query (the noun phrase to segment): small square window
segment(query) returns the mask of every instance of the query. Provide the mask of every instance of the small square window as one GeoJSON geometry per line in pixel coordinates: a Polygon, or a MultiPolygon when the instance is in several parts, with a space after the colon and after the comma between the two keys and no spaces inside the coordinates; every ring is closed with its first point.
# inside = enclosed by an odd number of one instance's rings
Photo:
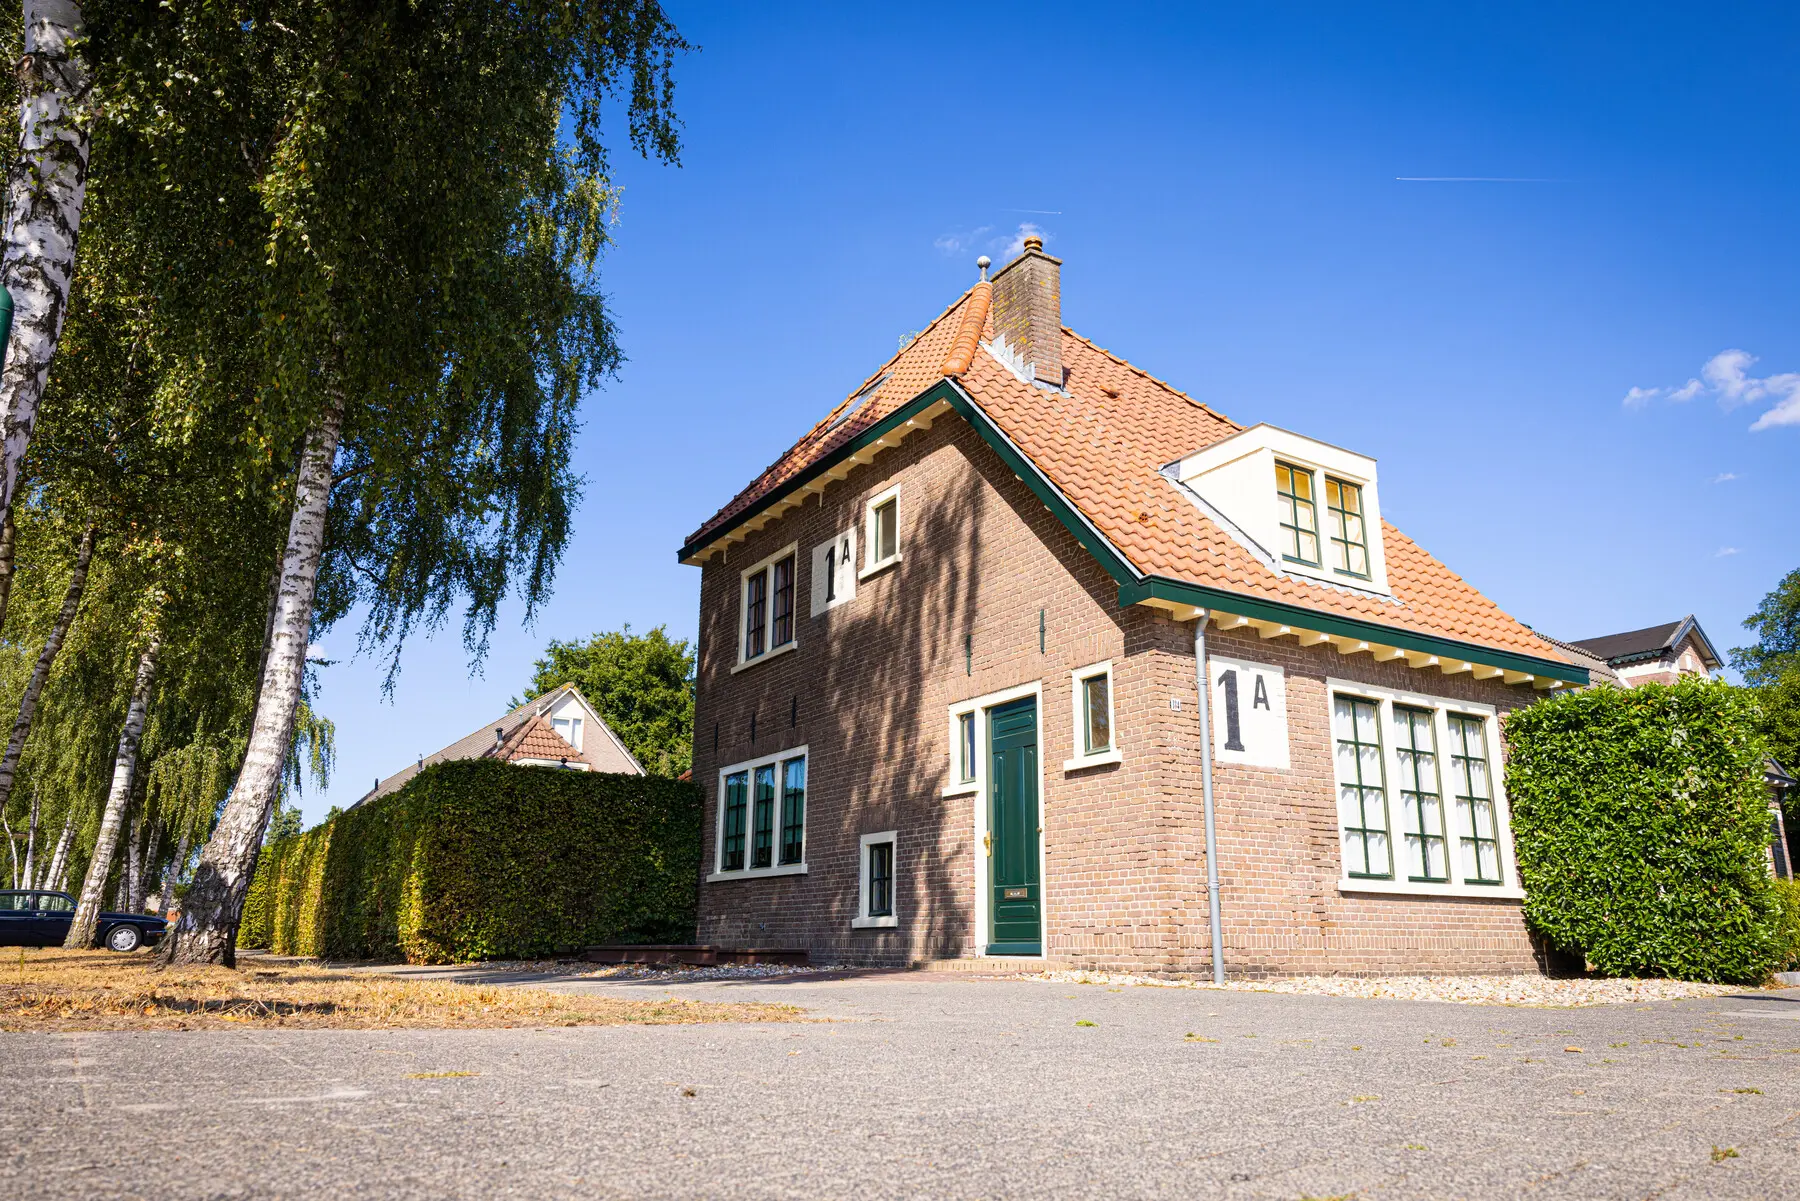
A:
{"type": "Polygon", "coordinates": [[[1073,757],[1064,762],[1065,771],[1120,762],[1121,758],[1116,745],[1112,679],[1112,665],[1110,661],[1081,668],[1071,673],[1072,703],[1073,757]]]}

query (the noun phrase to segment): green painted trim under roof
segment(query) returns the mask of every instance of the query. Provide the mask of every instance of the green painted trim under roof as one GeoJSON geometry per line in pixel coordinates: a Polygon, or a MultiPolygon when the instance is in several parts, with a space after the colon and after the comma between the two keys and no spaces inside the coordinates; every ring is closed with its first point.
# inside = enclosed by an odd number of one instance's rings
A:
{"type": "Polygon", "coordinates": [[[1276,601],[1253,598],[1210,587],[1159,577],[1146,577],[1088,521],[954,380],[944,379],[859,434],[711,534],[705,534],[680,548],[678,559],[684,562],[724,533],[799,490],[943,400],[964,419],[1120,587],[1119,598],[1122,608],[1153,598],[1227,612],[1386,645],[1518,671],[1584,686],[1590,682],[1585,668],[1425,634],[1276,601]]]}
{"type": "Polygon", "coordinates": [[[1120,585],[1121,607],[1155,599],[1188,606],[1210,609],[1379,644],[1521,672],[1584,687],[1591,681],[1585,668],[1359,619],[1332,614],[1284,602],[1244,596],[1215,588],[1153,576],[1137,584],[1120,585]]]}

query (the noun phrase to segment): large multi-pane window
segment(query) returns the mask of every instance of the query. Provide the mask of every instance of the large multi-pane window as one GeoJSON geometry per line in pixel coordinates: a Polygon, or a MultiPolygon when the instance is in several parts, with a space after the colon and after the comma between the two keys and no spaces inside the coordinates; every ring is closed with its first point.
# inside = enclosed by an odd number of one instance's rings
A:
{"type": "Polygon", "coordinates": [[[1340,694],[1334,698],[1334,728],[1341,811],[1343,815],[1342,843],[1347,873],[1353,877],[1391,878],[1389,831],[1378,705],[1374,701],[1340,694]]]}
{"type": "Polygon", "coordinates": [[[1503,880],[1496,808],[1489,777],[1484,722],[1481,718],[1449,713],[1448,720],[1451,755],[1451,780],[1457,816],[1462,873],[1465,880],[1472,883],[1497,884],[1503,880]]]}
{"type": "Polygon", "coordinates": [[[805,834],[807,767],[806,747],[798,747],[727,767],[720,774],[717,873],[780,874],[805,871],[805,834]]]}
{"type": "Polygon", "coordinates": [[[1311,566],[1320,565],[1317,505],[1314,488],[1314,478],[1311,470],[1276,461],[1277,492],[1280,502],[1280,522],[1284,541],[1282,551],[1284,557],[1311,566]]]}
{"type": "Polygon", "coordinates": [[[1325,486],[1333,569],[1339,573],[1367,579],[1370,575],[1362,491],[1361,486],[1327,476],[1325,486]]]}
{"type": "Polygon", "coordinates": [[[1490,891],[1507,886],[1505,805],[1489,750],[1494,716],[1468,713],[1464,704],[1349,682],[1330,682],[1345,889],[1349,891],[1431,892],[1490,891]],[[1364,887],[1355,881],[1384,881],[1364,887]]]}
{"type": "Polygon", "coordinates": [[[720,871],[742,870],[745,864],[745,824],[749,773],[741,771],[728,775],[725,780],[720,861],[720,871]]]}
{"type": "Polygon", "coordinates": [[[1441,794],[1439,789],[1433,712],[1396,704],[1393,708],[1394,750],[1401,808],[1405,866],[1409,880],[1441,882],[1449,880],[1441,794]]]}
{"type": "Polygon", "coordinates": [[[741,610],[742,622],[742,663],[749,663],[769,653],[792,645],[796,639],[794,622],[796,553],[790,548],[743,573],[741,610]]]}
{"type": "Polygon", "coordinates": [[[806,778],[806,761],[803,756],[783,761],[782,808],[780,864],[787,865],[804,861],[804,833],[806,778]]]}

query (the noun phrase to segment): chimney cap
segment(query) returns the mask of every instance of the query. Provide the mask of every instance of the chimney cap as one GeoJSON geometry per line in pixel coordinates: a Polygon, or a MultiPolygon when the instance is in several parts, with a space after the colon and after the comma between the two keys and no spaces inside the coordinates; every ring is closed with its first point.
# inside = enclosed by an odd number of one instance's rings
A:
{"type": "Polygon", "coordinates": [[[1024,238],[1022,244],[1022,249],[1027,252],[1034,251],[1042,252],[1044,244],[1042,237],[1032,233],[1024,238]]]}

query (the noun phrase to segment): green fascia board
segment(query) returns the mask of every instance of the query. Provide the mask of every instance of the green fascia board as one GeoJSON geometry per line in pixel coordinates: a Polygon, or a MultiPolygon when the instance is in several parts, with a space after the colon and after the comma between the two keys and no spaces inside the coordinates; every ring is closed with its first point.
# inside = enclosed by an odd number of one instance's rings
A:
{"type": "MultiPolygon", "coordinates": [[[[1526,673],[1584,686],[1590,682],[1586,669],[1277,602],[1247,597],[1213,588],[1160,577],[1145,577],[1087,521],[1029,458],[1025,456],[953,379],[944,378],[810,467],[737,518],[737,524],[804,487],[942,400],[964,419],[1120,587],[1120,603],[1123,608],[1153,598],[1232,613],[1526,673]]],[[[720,535],[714,532],[682,547],[677,558],[684,561],[720,535]]]]}
{"type": "Polygon", "coordinates": [[[1244,596],[1210,587],[1159,577],[1148,577],[1140,583],[1120,585],[1120,603],[1122,607],[1153,599],[1225,612],[1379,644],[1516,671],[1580,686],[1589,685],[1589,673],[1585,668],[1338,615],[1282,602],[1244,596]]]}

